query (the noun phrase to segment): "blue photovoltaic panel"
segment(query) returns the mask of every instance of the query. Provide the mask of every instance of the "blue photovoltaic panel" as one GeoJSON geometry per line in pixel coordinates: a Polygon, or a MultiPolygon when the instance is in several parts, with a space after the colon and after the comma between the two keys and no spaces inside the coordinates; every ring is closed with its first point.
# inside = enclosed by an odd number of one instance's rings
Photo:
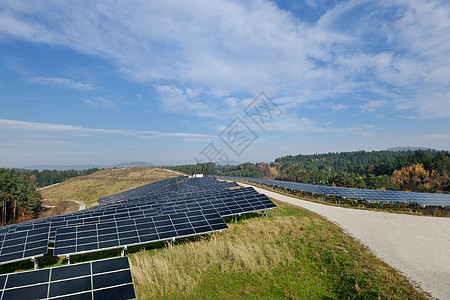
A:
{"type": "Polygon", "coordinates": [[[20,232],[10,232],[0,235],[0,264],[3,264],[41,256],[47,253],[48,251],[49,227],[45,227],[39,229],[19,231],[20,232]]]}
{"type": "Polygon", "coordinates": [[[1,299],[93,299],[135,299],[136,297],[130,269],[129,262],[127,257],[115,258],[52,268],[23,272],[0,275],[0,295],[1,299]]]}
{"type": "Polygon", "coordinates": [[[378,190],[360,189],[324,186],[307,184],[288,182],[273,180],[253,178],[243,177],[219,176],[219,177],[231,180],[240,180],[259,183],[271,186],[275,186],[289,189],[318,194],[332,195],[346,198],[363,199],[369,202],[392,202],[415,203],[422,206],[437,206],[446,207],[450,206],[450,194],[415,193],[411,192],[405,192],[378,190]]]}
{"type": "Polygon", "coordinates": [[[91,225],[63,228],[57,229],[54,254],[58,256],[71,254],[84,253],[144,244],[202,234],[210,233],[224,230],[228,228],[226,224],[216,210],[203,210],[198,211],[159,216],[125,220],[116,222],[114,221],[91,225]]]}
{"type": "Polygon", "coordinates": [[[33,220],[0,228],[0,264],[39,256],[47,253],[48,244],[56,241],[55,248],[55,255],[90,252],[163,240],[223,230],[227,228],[221,217],[241,214],[275,208],[277,206],[267,196],[258,193],[252,188],[236,188],[238,184],[218,180],[214,178],[201,178],[187,179],[185,176],[166,180],[107,197],[109,201],[104,201],[103,205],[62,215],[33,220]],[[151,230],[143,231],[146,225],[138,223],[157,217],[179,215],[180,213],[190,214],[195,213],[201,213],[209,217],[206,220],[208,226],[193,221],[183,222],[179,220],[172,220],[179,223],[172,231],[170,227],[162,227],[157,229],[156,235],[152,235],[151,230]],[[113,223],[117,227],[116,236],[112,235],[103,236],[106,229],[110,230],[113,223]],[[135,222],[135,229],[120,225],[128,222],[135,222]],[[75,231],[75,237],[72,241],[67,237],[72,236],[75,231]],[[213,211],[216,215],[212,218],[209,212],[213,211]]]}

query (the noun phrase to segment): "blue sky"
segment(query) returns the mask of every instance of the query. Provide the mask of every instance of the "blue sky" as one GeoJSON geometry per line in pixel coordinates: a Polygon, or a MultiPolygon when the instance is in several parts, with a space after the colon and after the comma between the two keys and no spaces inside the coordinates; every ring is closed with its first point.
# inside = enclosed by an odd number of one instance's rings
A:
{"type": "Polygon", "coordinates": [[[160,164],[194,163],[213,157],[215,161],[271,161],[283,155],[360,150],[378,150],[400,146],[419,146],[450,150],[450,3],[446,1],[401,0],[385,1],[110,1],[33,1],[1,0],[0,8],[0,167],[14,167],[37,164],[112,164],[121,162],[144,161],[160,164]],[[264,126],[259,126],[246,112],[261,91],[268,96],[264,101],[277,109],[265,119],[264,126]],[[236,118],[253,138],[234,145],[229,133],[236,118]],[[241,147],[239,151],[232,151],[235,145],[241,147]]]}

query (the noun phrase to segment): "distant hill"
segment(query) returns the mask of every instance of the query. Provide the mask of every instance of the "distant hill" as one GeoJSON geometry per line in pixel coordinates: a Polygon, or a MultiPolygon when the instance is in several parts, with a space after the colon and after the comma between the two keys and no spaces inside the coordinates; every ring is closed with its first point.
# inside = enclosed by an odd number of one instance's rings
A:
{"type": "Polygon", "coordinates": [[[60,171],[65,170],[81,170],[95,168],[103,169],[116,168],[140,167],[155,167],[155,165],[150,163],[144,162],[130,162],[128,163],[122,163],[111,165],[35,165],[25,166],[21,168],[24,169],[28,169],[35,170],[33,169],[44,170],[56,170],[60,171]]]}
{"type": "Polygon", "coordinates": [[[393,147],[395,148],[390,148],[383,150],[386,151],[396,151],[394,152],[403,151],[408,151],[425,150],[434,151],[438,151],[438,150],[430,148],[422,147],[393,147]]]}
{"type": "Polygon", "coordinates": [[[114,168],[112,167],[121,168],[138,167],[153,167],[157,166],[151,163],[143,162],[130,162],[128,163],[122,163],[107,167],[108,168],[114,168]]]}

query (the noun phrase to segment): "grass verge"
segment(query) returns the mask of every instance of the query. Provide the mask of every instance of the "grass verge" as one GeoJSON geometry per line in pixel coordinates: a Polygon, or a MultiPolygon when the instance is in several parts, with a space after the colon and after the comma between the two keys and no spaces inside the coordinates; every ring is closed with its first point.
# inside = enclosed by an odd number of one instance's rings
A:
{"type": "Polygon", "coordinates": [[[231,223],[228,229],[214,241],[205,238],[179,243],[171,250],[163,248],[143,250],[130,255],[131,267],[138,299],[163,298],[209,298],[225,299],[248,298],[290,298],[294,299],[315,298],[332,298],[359,299],[392,298],[424,299],[427,295],[413,287],[402,275],[378,259],[360,244],[347,235],[337,226],[317,215],[295,207],[277,202],[279,208],[269,213],[269,219],[261,218],[256,213],[240,220],[237,225],[231,223]]]}

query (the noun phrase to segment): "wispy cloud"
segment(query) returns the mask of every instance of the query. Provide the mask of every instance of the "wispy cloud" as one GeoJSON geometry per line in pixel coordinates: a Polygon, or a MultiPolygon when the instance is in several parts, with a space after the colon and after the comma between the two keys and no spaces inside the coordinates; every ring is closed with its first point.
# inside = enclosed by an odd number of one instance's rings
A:
{"type": "Polygon", "coordinates": [[[14,120],[0,119],[0,129],[6,132],[18,131],[27,132],[50,132],[71,133],[75,135],[79,134],[82,135],[99,135],[103,134],[116,135],[133,136],[146,138],[147,137],[172,137],[185,139],[186,138],[211,138],[215,136],[195,133],[177,133],[154,131],[149,130],[145,131],[133,130],[111,129],[95,128],[89,128],[73,125],[67,125],[48,123],[44,123],[30,122],[14,120]]]}
{"type": "Polygon", "coordinates": [[[389,104],[387,101],[383,100],[371,100],[360,106],[362,107],[363,112],[373,112],[377,110],[382,108],[386,108],[389,104]]]}
{"type": "Polygon", "coordinates": [[[57,77],[33,77],[28,79],[29,82],[48,86],[68,89],[72,89],[84,91],[91,91],[95,89],[94,85],[90,83],[83,82],[71,80],[72,79],[57,77]]]}
{"type": "Polygon", "coordinates": [[[84,102],[85,103],[91,107],[94,108],[100,108],[117,109],[117,105],[115,101],[101,97],[98,97],[90,99],[85,99],[84,102]]]}
{"type": "MultiPolygon", "coordinates": [[[[138,2],[131,11],[127,3],[112,1],[98,4],[90,1],[71,3],[55,1],[41,1],[25,2],[6,0],[2,2],[5,10],[0,19],[0,39],[19,38],[24,40],[68,47],[80,52],[114,61],[122,72],[131,79],[145,83],[156,83],[161,94],[160,100],[169,106],[176,102],[189,113],[196,109],[201,112],[216,111],[222,101],[243,93],[250,96],[262,90],[275,97],[288,97],[294,101],[310,101],[331,100],[344,96],[352,96],[355,88],[365,89],[367,83],[374,83],[381,91],[395,88],[397,97],[385,99],[397,103],[413,98],[412,109],[419,113],[422,107],[419,101],[433,100],[434,95],[427,93],[437,88],[448,90],[449,66],[446,62],[450,61],[448,33],[450,29],[449,13],[450,5],[444,1],[346,1],[323,13],[317,24],[310,24],[278,8],[274,3],[267,1],[251,1],[244,5],[233,1],[218,1],[206,6],[200,1],[170,3],[157,1],[138,2]],[[200,97],[187,101],[188,91],[206,91],[208,97],[200,97]],[[419,98],[418,94],[424,90],[428,92],[419,98]],[[173,96],[181,90],[181,95],[173,96]]],[[[89,89],[84,83],[73,84],[63,81],[58,84],[89,89]]],[[[428,114],[446,118],[440,109],[430,109],[428,114]]],[[[394,107],[401,111],[402,105],[394,107]]]]}

